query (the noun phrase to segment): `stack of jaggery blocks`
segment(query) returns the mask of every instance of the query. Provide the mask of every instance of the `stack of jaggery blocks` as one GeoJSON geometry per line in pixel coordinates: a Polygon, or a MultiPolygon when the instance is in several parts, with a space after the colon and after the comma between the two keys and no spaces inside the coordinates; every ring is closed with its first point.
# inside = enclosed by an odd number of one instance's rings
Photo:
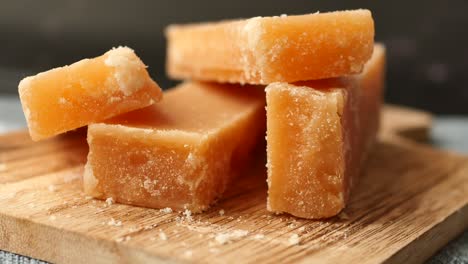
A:
{"type": "Polygon", "coordinates": [[[111,198],[116,202],[152,208],[171,208],[175,210],[190,210],[194,213],[205,211],[231,187],[235,178],[249,169],[258,154],[266,151],[268,178],[268,211],[312,219],[335,216],[344,208],[376,136],[384,83],[385,49],[381,44],[374,44],[374,25],[371,13],[368,9],[292,16],[258,17],[249,19],[185,25],[172,25],[167,28],[167,71],[170,77],[186,81],[164,93],[149,75],[145,65],[130,48],[122,47],[113,49],[99,57],[82,61],[26,78],[19,83],[19,92],[32,140],[40,140],[87,125],[89,152],[83,180],[85,193],[99,199],[111,198]]]}

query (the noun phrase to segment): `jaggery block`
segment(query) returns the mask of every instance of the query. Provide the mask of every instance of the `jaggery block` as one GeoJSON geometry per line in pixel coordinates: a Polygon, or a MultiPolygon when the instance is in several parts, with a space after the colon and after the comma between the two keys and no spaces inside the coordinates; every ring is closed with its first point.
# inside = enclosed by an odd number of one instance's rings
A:
{"type": "Polygon", "coordinates": [[[384,80],[385,50],[383,46],[376,45],[373,56],[366,66],[362,74],[353,76],[292,84],[284,83],[275,83],[267,86],[267,140],[268,198],[267,206],[268,210],[279,213],[284,212],[303,218],[324,218],[336,215],[345,207],[351,187],[359,174],[377,133],[384,80]]]}
{"type": "Polygon", "coordinates": [[[185,25],[172,25],[167,28],[166,33],[168,44],[167,70],[170,77],[177,79],[192,79],[239,83],[260,84],[268,84],[274,82],[291,82],[335,77],[361,72],[363,66],[372,54],[374,39],[374,24],[370,10],[353,10],[324,13],[318,13],[305,15],[270,17],[257,17],[249,19],[185,25]]]}
{"type": "Polygon", "coordinates": [[[126,112],[145,107],[159,101],[162,95],[161,89],[150,77],[143,62],[139,59],[132,49],[125,47],[120,47],[110,50],[101,56],[91,59],[85,59],[68,66],[57,68],[23,79],[19,84],[19,94],[31,137],[35,141],[43,139],[121,114],[126,112]]]}
{"type": "Polygon", "coordinates": [[[245,87],[238,85],[229,85],[192,82],[187,82],[165,92],[164,98],[160,103],[116,117],[103,123],[90,125],[88,129],[88,141],[90,149],[84,175],[84,189],[87,194],[97,198],[105,199],[111,197],[117,202],[153,208],[162,208],[169,207],[175,210],[189,209],[193,212],[199,212],[207,208],[223,193],[231,179],[247,166],[250,159],[249,155],[258,141],[263,141],[266,126],[265,109],[265,95],[262,87],[245,87]]]}

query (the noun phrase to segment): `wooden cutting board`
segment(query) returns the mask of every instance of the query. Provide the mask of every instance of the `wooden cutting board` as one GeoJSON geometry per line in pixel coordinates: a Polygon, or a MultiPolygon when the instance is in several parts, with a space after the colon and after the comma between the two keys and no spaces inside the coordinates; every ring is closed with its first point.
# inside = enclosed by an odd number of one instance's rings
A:
{"type": "Polygon", "coordinates": [[[352,200],[344,212],[337,217],[319,221],[304,220],[285,215],[272,215],[265,209],[266,195],[265,168],[263,162],[239,179],[218,204],[206,213],[193,216],[108,203],[87,198],[81,191],[81,176],[86,155],[85,131],[80,131],[42,142],[32,143],[25,131],[0,136],[0,249],[54,262],[67,263],[146,263],[153,261],[220,263],[262,262],[269,263],[301,262],[314,263],[399,263],[422,262],[453,238],[468,227],[468,158],[437,150],[412,140],[423,140],[430,124],[430,116],[424,113],[396,107],[385,107],[382,133],[359,183],[352,193],[352,200]]]}

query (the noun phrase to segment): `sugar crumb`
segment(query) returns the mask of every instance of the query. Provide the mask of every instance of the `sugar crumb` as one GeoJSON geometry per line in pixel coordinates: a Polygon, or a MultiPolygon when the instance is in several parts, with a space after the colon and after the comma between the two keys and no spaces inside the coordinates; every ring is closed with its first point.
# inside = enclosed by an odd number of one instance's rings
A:
{"type": "Polygon", "coordinates": [[[222,210],[219,210],[219,214],[220,216],[224,216],[225,212],[224,209],[220,209],[222,210]]]}
{"type": "Polygon", "coordinates": [[[215,236],[215,240],[217,243],[222,245],[233,242],[234,241],[244,237],[249,233],[247,230],[239,230],[241,229],[228,233],[220,233],[215,236]]]}
{"type": "Polygon", "coordinates": [[[173,211],[171,208],[167,207],[159,210],[159,211],[163,213],[167,213],[166,214],[168,213],[172,213],[173,211]]]}
{"type": "Polygon", "coordinates": [[[111,197],[110,197],[105,200],[105,201],[108,206],[111,206],[114,202],[113,198],[111,197]]]}
{"type": "Polygon", "coordinates": [[[131,232],[135,232],[141,230],[137,227],[133,226],[128,229],[130,233],[131,232]]]}
{"type": "Polygon", "coordinates": [[[225,244],[230,241],[230,237],[229,234],[218,234],[217,236],[216,234],[215,240],[220,244],[225,244]]]}
{"type": "Polygon", "coordinates": [[[190,222],[193,221],[192,214],[192,212],[190,210],[186,209],[185,210],[183,213],[183,216],[184,214],[186,220],[190,222]]]}
{"type": "Polygon", "coordinates": [[[156,224],[152,224],[150,225],[146,225],[144,228],[144,230],[150,230],[156,227],[158,225],[156,224]]]}
{"type": "Polygon", "coordinates": [[[127,236],[129,235],[126,236],[117,238],[116,240],[115,238],[115,241],[120,243],[121,242],[126,242],[131,240],[131,236],[127,236]]]}
{"type": "Polygon", "coordinates": [[[164,241],[166,241],[168,239],[166,233],[165,235],[164,231],[160,230],[159,234],[159,238],[164,241]]]}
{"type": "Polygon", "coordinates": [[[110,219],[112,220],[110,220],[106,223],[110,226],[115,226],[119,227],[117,226],[122,226],[122,222],[121,221],[117,221],[113,218],[110,219]]]}
{"type": "Polygon", "coordinates": [[[139,59],[137,58],[132,49],[125,47],[119,47],[111,50],[106,53],[107,57],[104,62],[107,66],[114,68],[114,78],[120,90],[125,96],[129,96],[143,87],[146,81],[139,73],[140,70],[145,67],[139,59]]]}
{"type": "Polygon", "coordinates": [[[297,234],[293,234],[289,237],[288,241],[288,245],[292,246],[294,245],[298,245],[300,243],[300,239],[298,235],[297,234]]]}
{"type": "Polygon", "coordinates": [[[256,234],[254,237],[254,239],[259,240],[263,239],[265,236],[262,234],[256,234]]]}
{"type": "Polygon", "coordinates": [[[91,200],[94,198],[91,196],[85,196],[85,200],[91,200]]]}

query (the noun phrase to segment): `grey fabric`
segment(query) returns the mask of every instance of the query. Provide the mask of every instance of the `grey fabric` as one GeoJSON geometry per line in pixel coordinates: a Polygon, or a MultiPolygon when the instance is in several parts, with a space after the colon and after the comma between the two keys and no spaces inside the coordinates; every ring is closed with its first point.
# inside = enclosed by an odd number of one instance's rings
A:
{"type": "MultiPolygon", "coordinates": [[[[438,147],[454,151],[461,153],[468,154],[468,117],[456,116],[446,117],[437,117],[435,118],[431,134],[431,139],[433,144],[438,147]]],[[[451,242],[427,261],[430,264],[459,264],[468,263],[468,230],[460,236],[451,242]]],[[[0,116],[0,133],[2,133],[24,127],[26,126],[18,98],[14,96],[0,96],[0,111],[8,114],[0,116]]],[[[0,263],[13,264],[41,264],[45,262],[6,252],[0,250],[0,263]]]]}
{"type": "Polygon", "coordinates": [[[466,232],[450,243],[442,249],[430,259],[427,262],[427,264],[461,264],[468,263],[468,230],[466,232]]]}
{"type": "Polygon", "coordinates": [[[42,261],[23,256],[3,251],[0,250],[0,263],[5,264],[43,264],[48,263],[43,261],[42,261]]]}

